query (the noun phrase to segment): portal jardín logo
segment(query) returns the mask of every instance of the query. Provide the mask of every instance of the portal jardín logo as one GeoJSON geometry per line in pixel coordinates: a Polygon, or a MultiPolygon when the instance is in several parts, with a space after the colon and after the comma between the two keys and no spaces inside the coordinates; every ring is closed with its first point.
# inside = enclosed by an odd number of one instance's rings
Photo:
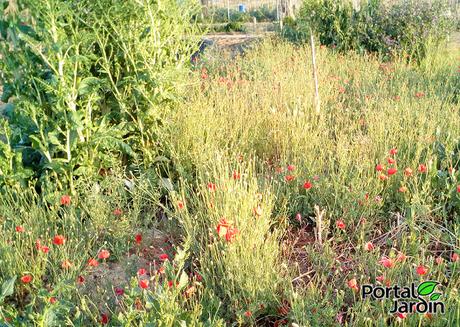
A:
{"type": "Polygon", "coordinates": [[[393,299],[392,309],[388,312],[392,314],[403,313],[419,313],[423,314],[428,313],[433,314],[440,313],[445,314],[445,305],[442,300],[442,293],[436,292],[436,288],[440,283],[436,281],[426,281],[419,284],[418,286],[414,283],[407,287],[401,287],[397,285],[389,287],[370,285],[361,285],[361,293],[362,299],[370,298],[379,300],[386,299],[393,299]]]}

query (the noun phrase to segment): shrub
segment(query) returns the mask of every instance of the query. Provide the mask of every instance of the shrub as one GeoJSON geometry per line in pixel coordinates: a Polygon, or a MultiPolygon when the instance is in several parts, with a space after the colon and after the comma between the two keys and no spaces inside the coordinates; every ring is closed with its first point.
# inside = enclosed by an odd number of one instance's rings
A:
{"type": "Polygon", "coordinates": [[[387,56],[397,53],[405,55],[418,61],[425,57],[428,47],[433,44],[438,44],[445,40],[453,26],[446,0],[432,1],[399,0],[389,3],[379,0],[371,0],[363,2],[359,10],[354,8],[350,1],[318,0],[305,0],[296,21],[288,21],[282,35],[296,42],[305,42],[309,38],[310,30],[317,34],[321,43],[336,48],[341,51],[354,50],[361,52],[377,52],[387,56]]]}
{"type": "Polygon", "coordinates": [[[102,174],[118,163],[128,165],[137,160],[143,160],[144,166],[149,167],[160,153],[157,134],[164,110],[177,98],[180,78],[184,76],[189,59],[198,44],[196,26],[189,22],[197,7],[190,1],[177,2],[173,1],[160,2],[148,0],[136,1],[101,1],[25,0],[17,2],[17,8],[10,4],[0,22],[0,55],[3,59],[0,65],[0,82],[3,86],[2,102],[9,102],[7,134],[7,140],[2,140],[0,167],[23,164],[24,169],[17,169],[17,174],[11,175],[2,168],[0,175],[0,184],[26,182],[33,176],[38,178],[40,187],[73,188],[74,177],[102,174]]]}

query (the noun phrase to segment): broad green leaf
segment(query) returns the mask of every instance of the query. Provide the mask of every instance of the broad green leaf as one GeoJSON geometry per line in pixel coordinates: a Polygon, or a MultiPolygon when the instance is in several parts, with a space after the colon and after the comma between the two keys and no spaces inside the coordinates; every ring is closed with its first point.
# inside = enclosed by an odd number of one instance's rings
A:
{"type": "Polygon", "coordinates": [[[0,302],[2,302],[4,298],[13,294],[14,292],[14,285],[17,277],[15,276],[5,281],[2,285],[0,297],[0,302]]]}
{"type": "Polygon", "coordinates": [[[431,295],[430,299],[431,301],[435,301],[439,299],[441,297],[441,293],[435,293],[431,295]]]}
{"type": "Polygon", "coordinates": [[[439,283],[434,281],[428,281],[421,283],[418,287],[417,292],[419,296],[425,296],[430,294],[433,293],[433,292],[435,288],[439,283]]]}

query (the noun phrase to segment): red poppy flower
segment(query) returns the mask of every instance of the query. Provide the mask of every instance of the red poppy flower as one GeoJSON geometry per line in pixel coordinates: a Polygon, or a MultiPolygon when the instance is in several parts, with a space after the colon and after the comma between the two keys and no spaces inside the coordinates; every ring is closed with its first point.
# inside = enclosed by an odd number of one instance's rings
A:
{"type": "Polygon", "coordinates": [[[404,262],[407,258],[407,257],[404,253],[400,252],[399,252],[396,258],[396,262],[404,262]]]}
{"type": "Polygon", "coordinates": [[[99,263],[96,259],[92,258],[91,257],[88,261],[88,266],[93,267],[97,267],[99,263]]]}
{"type": "Polygon", "coordinates": [[[423,92],[418,92],[414,95],[418,98],[421,98],[425,96],[425,93],[423,92]]]}
{"type": "Polygon", "coordinates": [[[106,259],[110,257],[110,252],[107,250],[104,249],[100,251],[98,255],[98,258],[101,259],[106,259]]]}
{"type": "Polygon", "coordinates": [[[388,178],[389,177],[384,174],[380,174],[379,177],[380,180],[383,181],[387,180],[388,178]]]}
{"type": "Polygon", "coordinates": [[[378,262],[381,264],[385,267],[388,268],[393,268],[394,266],[394,262],[391,258],[385,257],[383,258],[378,262]]]}
{"type": "Polygon", "coordinates": [[[224,237],[227,232],[228,228],[230,227],[230,223],[224,218],[222,218],[219,222],[216,228],[217,233],[220,237],[224,237]]]}
{"type": "Polygon", "coordinates": [[[390,158],[387,159],[388,164],[392,165],[393,164],[397,161],[396,160],[390,157],[390,158]]]}
{"type": "Polygon", "coordinates": [[[21,278],[21,282],[25,284],[27,284],[31,282],[33,278],[32,276],[27,274],[27,275],[22,276],[21,278]]]}
{"type": "Polygon", "coordinates": [[[407,192],[408,189],[406,188],[408,187],[402,186],[397,190],[401,193],[403,193],[407,192]]]}
{"type": "Polygon", "coordinates": [[[145,289],[147,289],[149,285],[149,280],[145,279],[143,279],[139,280],[139,284],[138,282],[140,288],[145,289]]]}
{"type": "Polygon", "coordinates": [[[294,171],[295,170],[295,166],[293,165],[288,165],[287,168],[288,171],[294,171]]]}
{"type": "Polygon", "coordinates": [[[374,250],[374,246],[372,242],[368,242],[364,245],[364,249],[367,251],[369,251],[369,252],[374,250]]]}
{"type": "Polygon", "coordinates": [[[54,297],[50,297],[49,299],[49,303],[53,304],[57,302],[57,299],[54,297]]]}
{"type": "Polygon", "coordinates": [[[165,268],[166,267],[162,266],[158,269],[158,273],[160,274],[164,274],[165,272],[165,268]]]}
{"type": "Polygon", "coordinates": [[[349,287],[355,291],[358,291],[359,290],[357,280],[354,278],[352,279],[347,282],[348,286],[349,287]]]}
{"type": "Polygon", "coordinates": [[[397,169],[395,168],[390,168],[387,170],[387,174],[390,176],[393,175],[397,173],[397,169]]]}
{"type": "Polygon", "coordinates": [[[382,275],[378,276],[376,278],[377,281],[382,282],[384,281],[385,277],[382,275]]]}
{"type": "Polygon", "coordinates": [[[183,201],[178,201],[177,204],[178,207],[181,211],[184,207],[185,206],[183,201]]]}
{"type": "Polygon", "coordinates": [[[343,220],[338,220],[336,223],[337,228],[340,228],[338,229],[344,230],[346,227],[345,222],[344,224],[343,220]]]}
{"type": "Polygon", "coordinates": [[[16,226],[15,228],[16,232],[21,233],[25,232],[25,230],[23,226],[16,226]]]}
{"type": "Polygon", "coordinates": [[[441,257],[439,256],[435,258],[435,262],[439,265],[443,263],[444,259],[441,257]]]}
{"type": "Polygon", "coordinates": [[[169,260],[169,256],[165,253],[164,253],[160,255],[159,258],[160,260],[165,261],[169,260]]]}
{"type": "Polygon", "coordinates": [[[389,154],[392,155],[396,155],[398,152],[397,148],[392,148],[391,150],[390,148],[389,154]]]}
{"type": "Polygon", "coordinates": [[[115,288],[115,294],[118,296],[122,296],[124,293],[124,289],[119,287],[115,288]]]}
{"type": "Polygon", "coordinates": [[[376,171],[383,171],[384,170],[384,166],[380,164],[377,164],[376,169],[376,171]]]}
{"type": "Polygon", "coordinates": [[[426,275],[428,272],[428,268],[422,265],[419,265],[416,269],[416,273],[421,276],[426,275]]]}
{"type": "Polygon", "coordinates": [[[406,168],[404,171],[404,175],[408,177],[412,176],[413,172],[411,168],[406,168]]]}
{"type": "Polygon", "coordinates": [[[305,181],[304,185],[303,183],[303,188],[307,190],[311,189],[312,187],[312,183],[309,181],[305,181]]]}
{"type": "Polygon", "coordinates": [[[54,236],[53,240],[53,244],[58,245],[63,245],[65,243],[66,239],[63,235],[57,235],[55,236],[54,236]]]}
{"type": "Polygon", "coordinates": [[[246,311],[245,313],[244,311],[244,316],[249,317],[253,316],[252,315],[251,311],[246,311]]]}
{"type": "Polygon", "coordinates": [[[239,232],[238,229],[231,227],[230,227],[227,232],[225,236],[226,241],[228,242],[232,242],[236,236],[239,232]]]}
{"type": "Polygon", "coordinates": [[[68,260],[64,260],[61,265],[62,268],[64,269],[68,269],[72,267],[72,263],[68,260]]]}
{"type": "Polygon", "coordinates": [[[286,175],[285,178],[286,181],[289,182],[294,180],[295,178],[295,176],[293,175],[286,175]]]}
{"type": "Polygon", "coordinates": [[[195,272],[194,275],[197,281],[200,282],[202,281],[202,276],[197,272],[195,272]]]}
{"type": "Polygon", "coordinates": [[[171,280],[169,280],[168,283],[167,282],[169,288],[172,288],[173,286],[173,281],[171,280]]]}
{"type": "Polygon", "coordinates": [[[420,164],[418,167],[418,171],[421,173],[425,173],[427,172],[427,168],[424,164],[420,164]]]}
{"type": "Polygon", "coordinates": [[[117,216],[121,216],[123,212],[122,211],[120,208],[116,208],[115,210],[114,208],[113,215],[117,216]]]}
{"type": "Polygon", "coordinates": [[[459,254],[454,252],[451,256],[451,260],[452,262],[456,262],[459,261],[459,254]]]}
{"type": "Polygon", "coordinates": [[[50,248],[47,246],[42,246],[41,249],[42,252],[46,254],[47,253],[49,252],[50,248]]]}
{"type": "Polygon", "coordinates": [[[138,273],[139,276],[146,275],[147,273],[146,269],[142,268],[140,268],[137,273],[138,273]]]}
{"type": "Polygon", "coordinates": [[[85,282],[85,278],[82,276],[78,276],[77,279],[77,283],[79,284],[83,284],[85,282]]]}
{"type": "Polygon", "coordinates": [[[239,180],[241,177],[240,173],[236,172],[238,171],[233,171],[232,178],[235,180],[239,180]]]}
{"type": "Polygon", "coordinates": [[[397,317],[401,319],[405,319],[407,317],[407,313],[402,313],[398,312],[397,314],[396,312],[397,317]]]}
{"type": "Polygon", "coordinates": [[[208,183],[207,185],[208,189],[210,192],[214,192],[216,189],[216,185],[213,183],[208,183]]]}
{"type": "Polygon", "coordinates": [[[136,244],[137,244],[139,245],[142,241],[142,235],[140,234],[136,234],[135,236],[135,240],[136,244]]]}
{"type": "Polygon", "coordinates": [[[62,195],[60,199],[60,204],[64,206],[69,206],[71,202],[71,197],[68,195],[62,195]]]}
{"type": "Polygon", "coordinates": [[[460,194],[460,184],[458,185],[457,185],[456,189],[458,194],[459,192],[460,194]]]}
{"type": "Polygon", "coordinates": [[[108,324],[109,320],[109,318],[107,314],[105,313],[101,315],[101,324],[105,325],[108,324]]]}

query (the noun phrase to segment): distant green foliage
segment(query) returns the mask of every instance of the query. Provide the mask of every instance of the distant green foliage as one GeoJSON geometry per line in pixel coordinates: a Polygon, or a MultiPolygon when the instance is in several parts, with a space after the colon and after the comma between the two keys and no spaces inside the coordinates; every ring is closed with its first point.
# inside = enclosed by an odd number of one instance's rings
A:
{"type": "Polygon", "coordinates": [[[318,36],[321,44],[331,46],[341,51],[354,50],[361,52],[378,52],[384,55],[403,54],[418,61],[426,56],[427,47],[431,44],[438,44],[444,40],[452,30],[454,26],[446,0],[427,1],[397,0],[390,4],[381,0],[373,0],[363,1],[359,10],[353,8],[351,1],[343,0],[305,0],[298,16],[298,20],[286,19],[285,24],[284,36],[296,42],[304,42],[310,36],[310,29],[318,36]]]}
{"type": "Polygon", "coordinates": [[[193,1],[108,1],[22,0],[10,3],[0,0],[0,10],[5,13],[0,20],[0,84],[4,87],[1,101],[10,103],[4,112],[9,122],[0,133],[7,136],[1,139],[0,154],[0,186],[5,184],[26,183],[33,177],[38,178],[40,186],[61,189],[72,188],[76,176],[97,176],[121,162],[126,166],[141,159],[146,167],[155,163],[159,154],[158,139],[158,127],[163,113],[178,96],[179,82],[187,71],[187,64],[198,43],[199,34],[191,19],[198,8],[193,1]]]}

